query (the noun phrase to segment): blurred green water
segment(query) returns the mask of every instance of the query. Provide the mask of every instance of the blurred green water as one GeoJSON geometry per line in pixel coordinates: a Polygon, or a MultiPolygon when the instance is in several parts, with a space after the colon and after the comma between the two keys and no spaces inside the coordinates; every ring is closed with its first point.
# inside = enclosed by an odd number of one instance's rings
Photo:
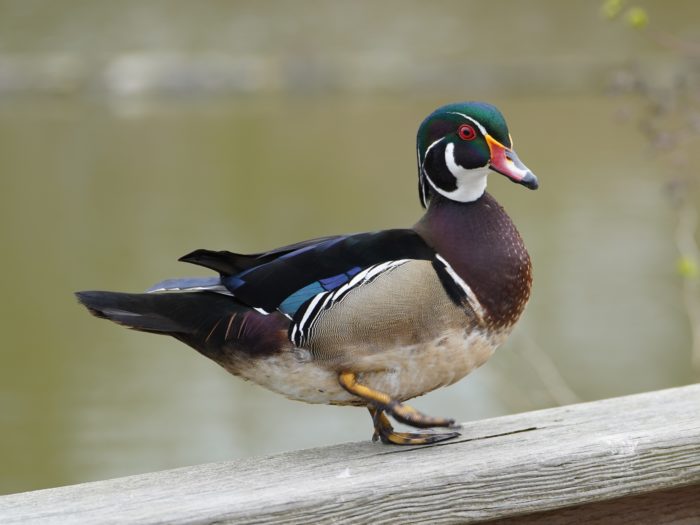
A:
{"type": "MultiPolygon", "coordinates": [[[[601,94],[602,78],[586,74],[632,44],[626,39],[587,37],[600,23],[588,2],[543,2],[537,10],[510,3],[510,24],[502,39],[490,39],[498,9],[479,12],[474,2],[441,2],[442,10],[381,4],[385,25],[356,9],[324,7],[300,17],[301,32],[289,29],[291,2],[276,10],[259,3],[235,3],[236,9],[206,1],[198,19],[187,3],[174,2],[170,22],[149,33],[164,6],[156,2],[126,3],[130,8],[98,7],[88,2],[65,2],[47,17],[47,2],[0,2],[0,60],[51,52],[75,53],[70,82],[56,84],[60,96],[28,96],[0,79],[13,91],[0,99],[0,241],[2,247],[0,405],[0,493],[5,493],[370,437],[371,424],[365,410],[297,404],[232,377],[177,341],[128,331],[91,317],[71,298],[74,290],[95,288],[140,291],[162,278],[206,274],[175,260],[196,247],[253,252],[313,236],[411,225],[420,215],[416,187],[414,135],[421,118],[441,103],[466,98],[486,98],[505,111],[520,157],[540,176],[541,190],[533,193],[493,176],[489,188],[514,218],[533,256],[535,277],[532,301],[512,338],[485,367],[460,383],[415,401],[426,412],[466,420],[549,406],[558,402],[535,359],[544,351],[577,397],[586,400],[667,387],[692,381],[688,334],[674,268],[673,218],[663,193],[660,169],[639,134],[612,118],[620,104],[601,94]],[[411,49],[407,70],[441,64],[436,71],[465,71],[421,90],[421,77],[400,77],[388,89],[326,90],[289,94],[282,83],[243,95],[143,97],[112,90],[97,73],[113,54],[134,50],[219,49],[234,56],[244,52],[314,63],[315,39],[310,34],[331,42],[320,55],[329,63],[347,73],[347,64],[378,56],[370,71],[402,63],[401,50],[411,49]],[[237,31],[247,27],[276,29],[269,38],[246,39],[237,31]],[[344,17],[356,24],[333,39],[344,17]],[[66,16],[67,6],[84,14],[83,21],[66,16]],[[422,36],[421,23],[442,29],[422,36]],[[34,32],[16,29],[23,19],[34,32]]],[[[683,10],[660,13],[687,28],[687,1],[683,10]]]]}

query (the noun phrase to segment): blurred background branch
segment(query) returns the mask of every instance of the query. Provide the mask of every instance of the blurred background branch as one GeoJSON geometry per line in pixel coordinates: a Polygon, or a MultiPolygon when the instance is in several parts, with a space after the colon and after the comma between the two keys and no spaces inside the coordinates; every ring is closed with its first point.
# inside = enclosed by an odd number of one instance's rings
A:
{"type": "Polygon", "coordinates": [[[677,254],[676,268],[681,281],[681,299],[689,323],[691,338],[691,363],[696,374],[700,375],[700,288],[699,284],[700,252],[698,245],[698,184],[700,180],[700,63],[700,40],[693,41],[654,28],[654,12],[640,5],[622,0],[607,0],[602,7],[602,12],[611,21],[623,20],[622,27],[639,31],[644,37],[657,44],[664,54],[665,75],[649,69],[643,53],[638,53],[631,59],[632,65],[615,73],[611,83],[611,94],[619,100],[618,115],[622,121],[632,122],[646,140],[660,178],[664,182],[671,206],[676,216],[674,237],[677,254]]]}

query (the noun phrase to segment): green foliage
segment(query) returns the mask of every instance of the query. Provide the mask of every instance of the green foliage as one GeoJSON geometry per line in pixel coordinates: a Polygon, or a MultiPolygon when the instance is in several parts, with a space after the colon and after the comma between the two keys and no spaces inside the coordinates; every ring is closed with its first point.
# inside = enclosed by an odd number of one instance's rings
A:
{"type": "MultiPolygon", "coordinates": [[[[698,199],[700,153],[700,74],[698,45],[674,34],[673,30],[655,27],[653,32],[647,31],[643,35],[656,44],[663,53],[663,66],[649,59],[649,55],[638,53],[627,70],[618,72],[611,86],[611,90],[627,108],[620,111],[620,115],[627,113],[626,120],[635,122],[639,130],[647,137],[650,151],[656,159],[676,216],[675,241],[677,253],[676,270],[681,279],[682,303],[689,321],[691,341],[691,362],[696,373],[700,374],[700,243],[698,239],[698,218],[700,214],[698,199]],[[636,118],[628,118],[636,113],[636,118]]],[[[633,29],[644,29],[650,22],[646,9],[635,5],[625,8],[625,0],[607,0],[602,4],[601,13],[610,20],[621,18],[627,26],[633,29]]]]}
{"type": "Polygon", "coordinates": [[[619,15],[623,8],[624,0],[607,0],[603,2],[601,8],[601,12],[604,17],[611,20],[615,18],[619,15]]]}
{"type": "Polygon", "coordinates": [[[632,28],[637,29],[641,29],[647,26],[649,22],[649,17],[647,11],[643,8],[636,6],[629,8],[625,14],[625,20],[632,28]]]}
{"type": "Polygon", "coordinates": [[[625,0],[605,0],[601,7],[602,16],[609,20],[613,20],[617,18],[624,12],[623,19],[626,24],[632,28],[637,29],[641,29],[647,26],[649,22],[649,15],[645,8],[635,5],[631,6],[625,9],[625,0]]]}
{"type": "Polygon", "coordinates": [[[689,279],[696,279],[700,272],[697,261],[693,258],[688,256],[682,256],[678,258],[676,267],[679,275],[684,278],[689,279]]]}

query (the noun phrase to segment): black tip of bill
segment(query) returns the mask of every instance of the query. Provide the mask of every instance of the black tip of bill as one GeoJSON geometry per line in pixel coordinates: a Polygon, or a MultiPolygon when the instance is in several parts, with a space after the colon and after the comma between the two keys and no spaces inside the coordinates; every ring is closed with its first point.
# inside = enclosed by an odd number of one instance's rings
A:
{"type": "Polygon", "coordinates": [[[526,175],[521,179],[517,182],[532,190],[538,189],[539,185],[538,179],[536,177],[533,173],[528,171],[526,175]]]}

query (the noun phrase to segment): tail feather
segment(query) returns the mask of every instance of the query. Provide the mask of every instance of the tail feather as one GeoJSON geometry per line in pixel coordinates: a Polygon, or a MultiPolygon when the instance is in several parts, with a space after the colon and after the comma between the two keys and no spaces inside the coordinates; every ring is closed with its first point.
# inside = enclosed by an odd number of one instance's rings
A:
{"type": "Polygon", "coordinates": [[[148,293],[170,291],[192,292],[195,291],[210,291],[222,294],[232,295],[221,282],[221,277],[196,277],[194,278],[187,278],[167,279],[159,282],[150,287],[147,291],[148,293]]]}
{"type": "Polygon", "coordinates": [[[148,293],[134,294],[130,293],[95,291],[82,291],[75,294],[79,302],[97,317],[107,319],[129,328],[145,332],[170,335],[186,343],[208,357],[218,361],[225,358],[226,352],[233,348],[241,352],[260,355],[274,353],[286,343],[286,331],[289,321],[282,315],[263,315],[235,300],[233,296],[204,291],[198,292],[148,293]]]}
{"type": "Polygon", "coordinates": [[[186,327],[182,326],[173,319],[165,316],[161,313],[165,305],[163,300],[164,296],[152,296],[154,300],[148,300],[146,294],[135,294],[95,291],[83,291],[75,294],[79,302],[85,306],[96,317],[110,320],[133,329],[150,332],[163,333],[168,333],[185,331],[186,327]]]}

